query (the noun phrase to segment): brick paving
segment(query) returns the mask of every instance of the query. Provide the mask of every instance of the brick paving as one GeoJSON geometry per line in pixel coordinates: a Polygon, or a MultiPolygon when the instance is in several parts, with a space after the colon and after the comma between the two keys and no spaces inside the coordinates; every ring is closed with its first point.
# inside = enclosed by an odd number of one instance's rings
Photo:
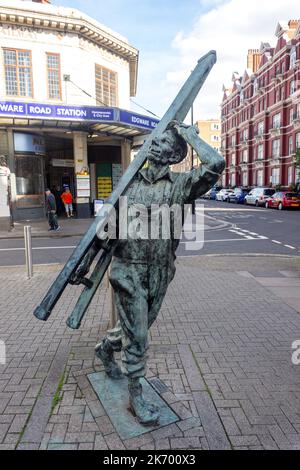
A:
{"type": "Polygon", "coordinates": [[[170,287],[159,317],[151,330],[151,346],[149,352],[148,380],[160,379],[165,385],[159,393],[180,418],[178,422],[131,439],[121,440],[96,396],[87,377],[89,373],[102,370],[101,362],[94,356],[93,347],[104,334],[107,327],[110,295],[105,285],[99,290],[92,303],[80,330],[72,331],[66,327],[65,321],[80,292],[80,287],[69,286],[54,312],[47,322],[40,322],[33,317],[32,312],[57,274],[57,266],[36,266],[34,279],[27,281],[22,268],[0,268],[0,339],[7,344],[7,364],[0,366],[0,449],[167,449],[300,449],[300,367],[291,363],[291,343],[300,338],[300,312],[284,301],[282,294],[276,296],[276,290],[262,283],[274,285],[270,280],[291,279],[296,286],[300,271],[300,260],[295,258],[265,257],[200,257],[180,258],[177,263],[177,274],[170,287]]]}

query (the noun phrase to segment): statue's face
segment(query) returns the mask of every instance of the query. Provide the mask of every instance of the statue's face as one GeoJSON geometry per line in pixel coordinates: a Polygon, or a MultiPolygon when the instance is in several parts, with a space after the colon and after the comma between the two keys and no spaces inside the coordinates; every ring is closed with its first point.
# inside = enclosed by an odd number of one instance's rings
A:
{"type": "Polygon", "coordinates": [[[149,149],[148,159],[151,163],[155,163],[157,165],[165,165],[174,163],[176,160],[176,156],[174,150],[176,146],[176,139],[172,131],[168,130],[163,133],[161,137],[153,139],[151,145],[149,149]]]}

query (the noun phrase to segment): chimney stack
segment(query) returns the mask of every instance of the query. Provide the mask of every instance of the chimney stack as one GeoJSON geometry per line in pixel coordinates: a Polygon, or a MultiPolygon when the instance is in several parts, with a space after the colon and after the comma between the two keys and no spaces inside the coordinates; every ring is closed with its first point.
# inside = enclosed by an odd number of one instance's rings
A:
{"type": "Polygon", "coordinates": [[[247,68],[251,69],[253,73],[256,73],[259,67],[259,66],[261,59],[261,54],[259,50],[260,49],[250,49],[248,50],[247,63],[247,68]]]}
{"type": "Polygon", "coordinates": [[[289,28],[293,30],[293,29],[297,29],[298,25],[298,20],[292,19],[290,20],[289,20],[288,24],[289,28]]]}

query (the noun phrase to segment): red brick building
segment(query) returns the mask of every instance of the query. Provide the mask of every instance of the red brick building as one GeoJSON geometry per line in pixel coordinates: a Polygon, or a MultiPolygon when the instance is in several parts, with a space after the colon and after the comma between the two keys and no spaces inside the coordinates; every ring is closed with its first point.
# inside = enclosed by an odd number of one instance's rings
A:
{"type": "Polygon", "coordinates": [[[222,153],[226,160],[226,167],[222,181],[223,186],[262,186],[277,185],[288,186],[298,181],[298,171],[295,167],[295,150],[300,147],[300,21],[291,20],[287,23],[279,23],[276,29],[277,43],[274,47],[267,43],[262,43],[260,49],[249,50],[247,68],[241,77],[237,72],[232,75],[233,86],[229,89],[224,87],[224,93],[222,105],[222,153]]]}

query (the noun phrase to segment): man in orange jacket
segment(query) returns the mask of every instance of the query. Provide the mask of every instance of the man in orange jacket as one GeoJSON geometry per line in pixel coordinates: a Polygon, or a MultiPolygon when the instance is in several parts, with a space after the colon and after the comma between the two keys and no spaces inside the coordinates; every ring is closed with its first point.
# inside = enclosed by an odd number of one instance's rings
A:
{"type": "Polygon", "coordinates": [[[62,195],[61,194],[61,198],[64,204],[66,213],[68,218],[73,217],[73,204],[72,206],[73,198],[69,188],[67,187],[65,187],[65,189],[62,195]]]}

